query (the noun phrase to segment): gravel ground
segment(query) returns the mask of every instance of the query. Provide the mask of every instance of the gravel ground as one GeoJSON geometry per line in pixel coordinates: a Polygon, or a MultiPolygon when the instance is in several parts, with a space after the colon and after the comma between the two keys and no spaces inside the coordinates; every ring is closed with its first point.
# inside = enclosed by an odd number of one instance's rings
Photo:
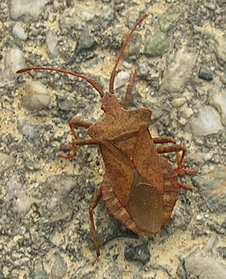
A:
{"type": "MultiPolygon", "coordinates": [[[[95,0],[80,1],[66,0],[60,1],[2,0],[0,4],[1,9],[0,28],[1,33],[0,101],[1,119],[0,130],[1,144],[0,169],[1,177],[0,200],[0,248],[1,258],[0,278],[34,278],[38,279],[51,278],[117,278],[121,279],[162,278],[219,278],[226,278],[226,162],[225,158],[226,146],[226,15],[226,1],[184,0],[147,0],[123,1],[95,0]],[[79,147],[77,158],[66,160],[58,157],[61,146],[73,140],[67,123],[73,118],[93,123],[101,120],[103,113],[100,107],[100,96],[86,81],[60,73],[35,71],[18,75],[14,72],[24,67],[41,66],[65,69],[82,74],[97,81],[106,92],[108,88],[109,77],[117,55],[128,31],[140,16],[146,12],[148,16],[137,29],[126,51],[116,77],[115,88],[118,99],[123,99],[130,76],[135,66],[139,69],[134,87],[130,108],[146,107],[152,110],[153,114],[150,130],[153,136],[169,136],[187,147],[187,154],[184,164],[185,168],[199,171],[195,177],[183,174],[179,176],[183,183],[193,188],[192,192],[181,189],[171,220],[161,233],[150,238],[139,238],[110,216],[101,200],[95,211],[95,218],[102,255],[93,267],[91,263],[96,255],[90,230],[88,208],[96,191],[100,187],[104,172],[103,162],[96,146],[79,147]]],[[[77,129],[79,138],[88,138],[84,129],[77,129]]],[[[175,163],[175,156],[166,156],[171,162],[175,163]]]]}

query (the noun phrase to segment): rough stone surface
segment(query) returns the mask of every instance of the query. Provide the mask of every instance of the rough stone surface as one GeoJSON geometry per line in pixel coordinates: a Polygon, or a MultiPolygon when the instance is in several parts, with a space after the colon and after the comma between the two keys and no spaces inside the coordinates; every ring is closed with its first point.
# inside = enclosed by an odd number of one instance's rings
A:
{"type": "Polygon", "coordinates": [[[183,265],[182,264],[178,270],[179,279],[180,278],[190,278],[211,279],[224,279],[226,276],[226,266],[220,262],[215,259],[216,257],[216,243],[217,245],[216,235],[213,235],[209,240],[205,248],[201,251],[197,251],[185,259],[183,265]]]}
{"type": "MultiPolygon", "coordinates": [[[[1,174],[0,205],[0,278],[9,279],[42,278],[83,279],[118,278],[128,279],[161,278],[168,279],[177,278],[177,269],[183,260],[193,256],[193,268],[187,260],[186,269],[179,278],[195,278],[206,271],[204,263],[206,257],[218,276],[225,265],[226,222],[225,217],[225,170],[226,162],[225,87],[226,83],[225,70],[226,63],[225,44],[225,1],[157,0],[114,1],[102,0],[72,1],[65,0],[61,1],[2,0],[0,4],[1,9],[0,28],[1,39],[0,44],[0,170],[1,174]],[[186,146],[184,168],[197,170],[198,174],[192,177],[184,173],[180,174],[181,182],[193,188],[193,192],[180,189],[179,197],[168,225],[164,227],[161,233],[148,239],[139,238],[111,217],[101,201],[93,211],[100,245],[101,257],[93,267],[92,262],[96,255],[90,228],[88,209],[96,191],[100,186],[104,173],[104,165],[96,145],[77,147],[77,157],[70,160],[61,159],[57,154],[66,154],[59,147],[71,143],[73,138],[67,123],[73,118],[93,123],[100,121],[103,115],[99,94],[85,80],[55,72],[32,72],[16,75],[16,71],[22,67],[42,66],[60,68],[79,73],[95,80],[107,93],[110,74],[123,41],[136,20],[145,12],[149,15],[136,31],[116,73],[119,84],[114,92],[120,100],[124,100],[128,79],[137,67],[138,71],[132,94],[129,109],[144,107],[152,110],[152,120],[150,126],[152,137],[167,136],[186,146]],[[209,253],[191,254],[204,245],[213,233],[218,236],[219,257],[209,253]],[[126,247],[139,247],[145,242],[147,249],[142,262],[126,260],[124,254],[126,247]],[[33,102],[26,94],[25,85],[32,82],[42,84],[43,92],[32,90],[33,102]],[[213,111],[220,129],[203,133],[207,126],[211,124],[213,111]],[[152,41],[152,56],[145,52],[146,46],[152,41]],[[205,122],[199,117],[205,107],[205,122]],[[196,120],[196,133],[191,125],[196,120]]],[[[75,128],[79,139],[88,138],[85,128],[75,128]]],[[[176,168],[175,154],[167,154],[168,158],[176,168]]]]}
{"type": "Polygon", "coordinates": [[[224,129],[223,125],[221,123],[220,116],[216,110],[213,107],[209,106],[202,106],[204,107],[200,107],[199,113],[197,117],[198,118],[193,118],[191,122],[191,126],[194,136],[203,136],[216,133],[224,129]]]}

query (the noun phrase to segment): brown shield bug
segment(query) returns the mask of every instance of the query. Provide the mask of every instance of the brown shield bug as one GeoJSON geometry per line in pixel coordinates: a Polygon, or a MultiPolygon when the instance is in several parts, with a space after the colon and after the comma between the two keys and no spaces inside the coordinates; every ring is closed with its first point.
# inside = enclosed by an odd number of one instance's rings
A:
{"type": "Polygon", "coordinates": [[[178,197],[179,188],[182,187],[188,190],[192,189],[178,181],[178,176],[180,172],[185,172],[192,175],[196,172],[185,170],[182,166],[186,151],[184,146],[176,143],[174,139],[167,137],[152,138],[148,128],[151,121],[151,117],[152,111],[146,108],[141,108],[128,111],[128,108],[133,84],[137,74],[137,70],[135,70],[129,82],[123,104],[120,103],[114,93],[114,84],[117,67],[121,59],[125,49],[131,38],[136,28],[148,15],[143,15],[135,24],[125,40],[116,60],[110,79],[109,86],[109,93],[105,93],[102,89],[94,80],[79,74],[54,68],[36,67],[22,69],[16,72],[21,73],[33,70],[43,70],[60,72],[75,76],[84,79],[89,83],[99,92],[102,104],[101,108],[104,112],[103,120],[93,124],[77,120],[70,121],[69,124],[74,140],[70,145],[63,146],[61,150],[67,150],[72,149],[72,154],[68,155],[58,155],[63,158],[72,158],[76,156],[76,147],[82,145],[98,145],[102,154],[105,166],[105,174],[100,188],[97,192],[89,208],[90,222],[96,250],[97,258],[100,254],[99,245],[93,215],[93,211],[102,196],[106,207],[112,215],[130,230],[139,235],[146,235],[150,237],[154,234],[160,233],[162,227],[167,225],[178,197]],[[161,154],[166,153],[175,152],[177,164],[176,170],[161,154]],[[88,139],[79,139],[73,127],[82,127],[87,129],[87,134],[91,137],[88,139]],[[167,144],[171,145],[156,148],[155,144],[167,144]]]}

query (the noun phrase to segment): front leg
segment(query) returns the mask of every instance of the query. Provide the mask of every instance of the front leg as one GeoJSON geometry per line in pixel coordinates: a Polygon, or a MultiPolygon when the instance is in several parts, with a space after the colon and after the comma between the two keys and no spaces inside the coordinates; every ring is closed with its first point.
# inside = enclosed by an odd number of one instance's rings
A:
{"type": "Polygon", "coordinates": [[[97,144],[96,142],[91,139],[79,139],[74,129],[74,127],[83,127],[88,129],[88,128],[93,124],[78,120],[72,120],[69,122],[69,126],[72,134],[74,138],[74,140],[71,144],[62,146],[61,147],[60,149],[64,151],[72,150],[72,154],[67,155],[63,155],[59,154],[58,157],[62,158],[69,159],[76,157],[77,153],[76,151],[76,147],[79,145],[88,145],[97,144]]]}

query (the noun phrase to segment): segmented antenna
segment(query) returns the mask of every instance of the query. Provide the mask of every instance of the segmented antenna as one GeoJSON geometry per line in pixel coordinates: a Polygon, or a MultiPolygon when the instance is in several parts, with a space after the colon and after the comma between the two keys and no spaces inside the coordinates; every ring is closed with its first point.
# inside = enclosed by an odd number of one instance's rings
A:
{"type": "Polygon", "coordinates": [[[80,74],[79,74],[65,70],[55,68],[41,67],[28,67],[30,68],[25,68],[21,69],[16,72],[17,74],[27,72],[33,70],[53,71],[58,72],[75,76],[81,78],[85,80],[93,86],[99,93],[102,98],[104,96],[104,92],[102,88],[99,85],[99,84],[92,79],[87,77],[80,74]]]}
{"type": "Polygon", "coordinates": [[[137,26],[149,15],[145,14],[140,18],[139,18],[130,32],[125,40],[121,49],[116,60],[115,65],[111,74],[109,85],[109,92],[110,94],[114,94],[114,83],[116,74],[116,70],[119,63],[121,59],[125,49],[129,42],[134,32],[137,27],[137,26]]]}

